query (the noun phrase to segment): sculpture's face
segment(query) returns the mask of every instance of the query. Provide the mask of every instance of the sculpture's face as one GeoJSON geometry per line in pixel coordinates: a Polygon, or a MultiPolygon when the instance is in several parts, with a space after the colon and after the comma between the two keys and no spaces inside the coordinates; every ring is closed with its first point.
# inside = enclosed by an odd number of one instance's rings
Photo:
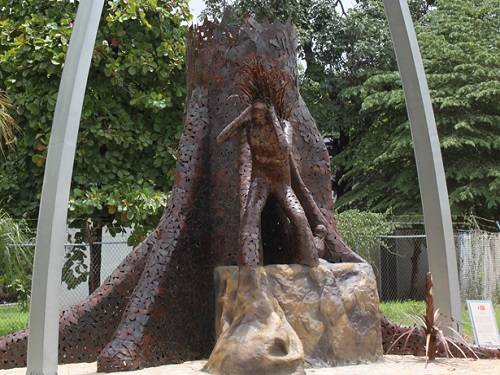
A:
{"type": "Polygon", "coordinates": [[[257,102],[253,104],[252,118],[255,125],[259,126],[263,126],[271,123],[271,110],[270,106],[262,102],[257,102]]]}

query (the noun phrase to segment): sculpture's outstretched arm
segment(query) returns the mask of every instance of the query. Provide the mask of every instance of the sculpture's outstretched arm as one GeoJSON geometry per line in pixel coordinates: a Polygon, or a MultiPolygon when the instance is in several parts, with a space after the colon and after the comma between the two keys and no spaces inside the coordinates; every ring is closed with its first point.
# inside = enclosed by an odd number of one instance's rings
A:
{"type": "Polygon", "coordinates": [[[242,113],[222,130],[217,137],[217,142],[220,144],[225,142],[232,137],[237,133],[244,127],[245,123],[249,121],[251,118],[252,106],[248,106],[242,113]]]}

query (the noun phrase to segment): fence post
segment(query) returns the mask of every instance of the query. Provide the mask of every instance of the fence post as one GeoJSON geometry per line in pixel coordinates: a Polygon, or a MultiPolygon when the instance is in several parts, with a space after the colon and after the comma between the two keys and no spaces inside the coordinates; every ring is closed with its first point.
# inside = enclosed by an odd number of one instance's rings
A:
{"type": "Polygon", "coordinates": [[[444,170],[436,125],[423,64],[409,8],[406,0],[384,0],[384,6],[391,33],[406,100],[406,104],[414,147],[427,241],[429,267],[434,279],[434,285],[433,290],[437,306],[446,320],[443,325],[457,329],[461,314],[458,274],[451,216],[444,170]]]}
{"type": "Polygon", "coordinates": [[[70,41],[60,84],[53,121],[43,184],[37,230],[31,300],[27,362],[28,366],[27,375],[53,375],[57,373],[58,357],[59,307],[59,295],[61,280],[61,272],[66,234],[66,224],[69,194],[79,125],[85,91],[97,30],[103,6],[104,0],[82,0],[79,4],[70,41]]]}

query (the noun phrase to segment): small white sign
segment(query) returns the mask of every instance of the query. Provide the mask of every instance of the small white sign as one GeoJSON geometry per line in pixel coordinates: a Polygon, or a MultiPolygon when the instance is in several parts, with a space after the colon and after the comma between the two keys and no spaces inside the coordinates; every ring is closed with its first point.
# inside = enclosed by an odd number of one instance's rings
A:
{"type": "Polygon", "coordinates": [[[472,325],[476,345],[483,347],[500,347],[500,341],[497,324],[495,316],[495,312],[491,300],[467,300],[467,305],[472,325]]]}

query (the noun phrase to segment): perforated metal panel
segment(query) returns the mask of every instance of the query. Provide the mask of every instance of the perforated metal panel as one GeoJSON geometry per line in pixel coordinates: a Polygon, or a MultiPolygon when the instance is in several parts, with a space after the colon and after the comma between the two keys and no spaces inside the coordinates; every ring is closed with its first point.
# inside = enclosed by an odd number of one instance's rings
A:
{"type": "MultiPolygon", "coordinates": [[[[244,167],[240,169],[240,152],[238,138],[219,146],[215,139],[222,129],[242,111],[242,104],[233,99],[241,69],[251,56],[256,56],[268,65],[286,71],[292,80],[286,95],[291,109],[289,120],[294,129],[292,155],[304,184],[310,191],[310,195],[298,197],[301,201],[312,199],[326,219],[327,238],[332,247],[322,255],[329,260],[358,260],[343,243],[338,235],[333,215],[330,162],[326,148],[314,121],[298,91],[296,57],[296,32],[290,23],[258,23],[250,18],[238,26],[224,20],[220,25],[207,22],[191,31],[188,38],[187,63],[188,90],[183,134],[180,143],[174,188],[164,214],[155,231],[129,255],[96,292],[87,299],[62,313],[60,323],[60,359],[62,363],[98,360],[99,371],[125,370],[208,357],[214,343],[214,313],[213,270],[215,266],[238,264],[240,217],[240,174],[249,173],[244,167]]],[[[276,262],[281,258],[273,252],[285,251],[283,244],[290,244],[289,231],[283,229],[279,211],[271,201],[263,214],[264,230],[264,262],[276,262]]],[[[0,368],[25,366],[27,330],[0,338],[0,368]]]]}

